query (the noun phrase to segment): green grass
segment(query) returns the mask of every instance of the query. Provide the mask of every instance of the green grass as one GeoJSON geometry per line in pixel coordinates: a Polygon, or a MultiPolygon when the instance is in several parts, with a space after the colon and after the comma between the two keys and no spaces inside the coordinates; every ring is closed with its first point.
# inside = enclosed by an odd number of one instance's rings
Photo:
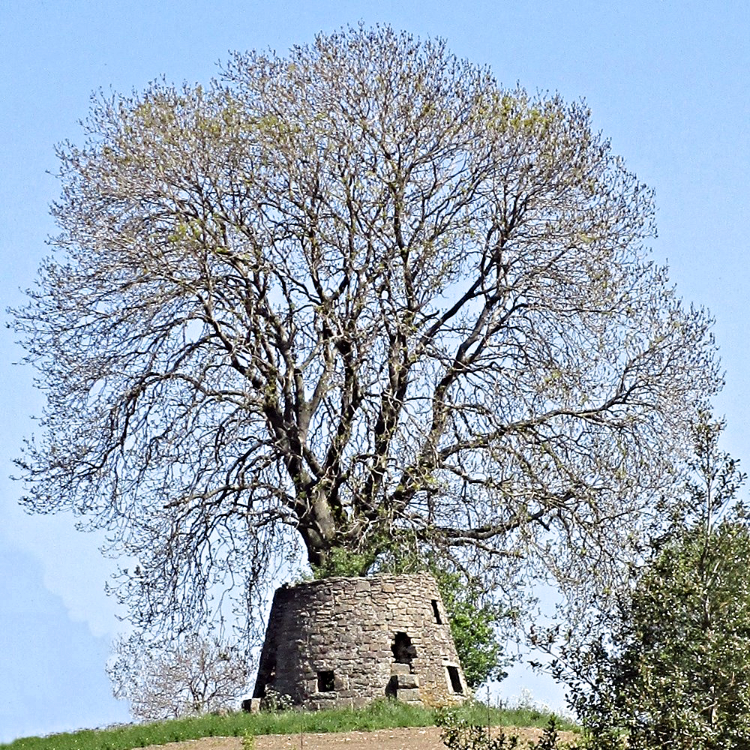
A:
{"type": "MultiPolygon", "coordinates": [[[[429,709],[414,707],[392,701],[378,701],[363,709],[341,709],[315,712],[293,711],[254,714],[234,713],[227,716],[206,716],[146,724],[125,725],[101,730],[90,730],[39,737],[21,738],[9,744],[0,745],[0,750],[123,750],[211,736],[230,736],[340,732],[359,730],[364,731],[387,728],[429,726],[435,724],[435,712],[429,709]]],[[[491,724],[499,726],[544,726],[550,715],[534,709],[504,709],[490,708],[489,713],[491,724]]],[[[470,723],[486,725],[488,720],[488,706],[477,702],[464,705],[458,712],[470,723]]],[[[573,729],[574,725],[561,719],[560,728],[573,729]]]]}

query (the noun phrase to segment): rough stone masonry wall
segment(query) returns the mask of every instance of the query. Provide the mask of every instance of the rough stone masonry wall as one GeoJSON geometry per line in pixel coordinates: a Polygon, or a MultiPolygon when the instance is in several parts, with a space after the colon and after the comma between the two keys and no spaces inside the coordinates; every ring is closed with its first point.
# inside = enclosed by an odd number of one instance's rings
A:
{"type": "Polygon", "coordinates": [[[255,698],[263,698],[273,692],[290,697],[294,704],[313,709],[341,706],[359,706],[388,695],[404,701],[429,705],[443,705],[465,699],[469,694],[451,635],[447,616],[434,578],[426,574],[361,578],[332,578],[278,589],[274,598],[254,692],[255,698]]]}

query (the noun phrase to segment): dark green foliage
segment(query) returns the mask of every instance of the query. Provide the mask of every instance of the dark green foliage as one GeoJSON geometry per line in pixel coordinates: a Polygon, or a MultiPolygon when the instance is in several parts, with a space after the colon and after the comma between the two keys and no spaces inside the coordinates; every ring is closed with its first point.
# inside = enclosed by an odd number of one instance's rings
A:
{"type": "Polygon", "coordinates": [[[318,579],[341,576],[348,577],[366,575],[368,570],[372,565],[374,557],[370,554],[360,554],[342,547],[334,547],[329,553],[322,564],[312,566],[313,578],[318,579]]]}
{"type": "Polygon", "coordinates": [[[572,700],[592,737],[592,745],[599,750],[623,747],[626,740],[628,750],[648,750],[668,747],[677,750],[743,750],[750,747],[750,529],[743,506],[730,507],[744,478],[731,458],[717,449],[722,425],[704,419],[695,430],[694,482],[689,485],[688,522],[683,528],[672,529],[661,541],[652,561],[638,578],[629,602],[623,608],[621,620],[609,643],[604,638],[577,656],[579,673],[586,677],[573,685],[572,700]]]}
{"type": "Polygon", "coordinates": [[[559,738],[557,721],[555,717],[551,716],[541,738],[538,743],[534,746],[534,750],[557,750],[559,738]]]}
{"type": "Polygon", "coordinates": [[[441,728],[441,738],[444,744],[451,750],[511,750],[518,747],[518,737],[514,735],[507,736],[503,731],[492,738],[489,726],[482,726],[468,723],[465,719],[459,717],[453,712],[447,711],[438,716],[438,724],[441,728]]]}
{"type": "Polygon", "coordinates": [[[470,582],[467,584],[460,574],[433,569],[450,622],[451,631],[467,683],[473,690],[488,680],[499,680],[508,676],[503,668],[507,661],[503,653],[503,647],[498,638],[498,626],[507,616],[496,604],[482,601],[482,593],[478,586],[470,582]]]}
{"type": "Polygon", "coordinates": [[[454,710],[446,710],[437,712],[436,719],[436,724],[441,727],[441,738],[444,744],[451,750],[512,750],[519,747],[525,747],[529,750],[562,750],[566,748],[574,750],[578,745],[559,744],[558,728],[559,724],[557,718],[553,715],[548,718],[547,724],[539,741],[535,743],[529,742],[519,745],[519,737],[514,734],[506,735],[503,731],[497,732],[492,732],[490,723],[482,725],[468,721],[465,716],[461,716],[454,710]]]}
{"type": "Polygon", "coordinates": [[[748,748],[750,741],[750,532],[744,521],[725,520],[707,534],[698,526],[671,542],[640,582],[633,601],[626,645],[616,665],[617,707],[624,716],[631,750],[668,746],[676,748],[748,748]]]}

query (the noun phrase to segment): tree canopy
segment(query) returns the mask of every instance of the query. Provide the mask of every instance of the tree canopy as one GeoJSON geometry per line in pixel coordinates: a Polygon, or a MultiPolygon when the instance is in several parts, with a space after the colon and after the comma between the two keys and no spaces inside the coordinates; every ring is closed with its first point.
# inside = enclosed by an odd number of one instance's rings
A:
{"type": "Polygon", "coordinates": [[[310,564],[323,570],[338,553],[361,561],[358,572],[376,569],[381,556],[395,547],[436,550],[492,582],[520,572],[570,582],[608,573],[662,511],[661,499],[677,477],[691,420],[719,384],[709,318],[681,305],[663,269],[650,262],[647,242],[654,232],[653,194],[630,173],[591,124],[586,105],[499,87],[489,71],[453,57],[441,41],[418,41],[387,28],[354,28],[319,38],[283,57],[260,53],[236,54],[208,86],[155,83],[139,94],[94,96],[82,145],[59,146],[61,195],[52,210],[60,230],[29,303],[15,318],[48,399],[39,438],[28,443],[20,465],[27,483],[26,506],[40,513],[69,509],[108,533],[114,551],[137,557],[138,566],[123,575],[119,590],[142,625],[176,615],[183,625],[211,609],[207,592],[223,585],[248,597],[281,557],[303,551],[310,564]]]}
{"type": "Polygon", "coordinates": [[[241,696],[246,689],[248,674],[248,661],[243,650],[220,635],[192,634],[185,637],[155,643],[143,639],[138,632],[128,637],[115,640],[113,656],[107,667],[115,698],[129,700],[131,716],[139,720],[154,721],[219,711],[236,710],[241,696]]]}

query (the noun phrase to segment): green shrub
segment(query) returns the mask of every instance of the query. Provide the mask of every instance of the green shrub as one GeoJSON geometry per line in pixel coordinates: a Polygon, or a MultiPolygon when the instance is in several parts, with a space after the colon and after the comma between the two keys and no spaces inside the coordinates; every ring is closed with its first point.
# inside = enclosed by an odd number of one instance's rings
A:
{"type": "Polygon", "coordinates": [[[517,735],[506,736],[502,731],[492,738],[489,725],[483,726],[469,722],[454,710],[447,710],[436,713],[436,723],[441,729],[441,738],[444,744],[451,750],[511,750],[519,745],[517,735]]]}
{"type": "Polygon", "coordinates": [[[503,667],[508,663],[504,657],[503,646],[498,640],[497,627],[506,616],[501,608],[494,604],[483,600],[481,590],[475,583],[467,582],[457,573],[435,567],[431,571],[435,576],[449,618],[451,632],[467,684],[470,688],[475,689],[484,682],[491,680],[500,680],[508,676],[503,667]]]}
{"type": "Polygon", "coordinates": [[[623,647],[614,668],[616,706],[628,734],[628,747],[633,750],[661,747],[709,750],[746,750],[750,743],[750,531],[744,522],[727,519],[707,534],[696,526],[668,545],[643,577],[635,593],[623,647]]]}
{"type": "Polygon", "coordinates": [[[717,448],[722,425],[704,419],[695,429],[695,458],[686,507],[686,524],[675,527],[661,540],[651,562],[637,578],[628,602],[623,604],[620,620],[609,638],[603,635],[586,650],[572,653],[578,664],[579,680],[572,685],[573,704],[590,733],[591,744],[596,750],[669,748],[673,750],[747,750],[750,746],[750,529],[743,506],[735,504],[735,495],[744,480],[736,462],[717,448]]]}
{"type": "MultiPolygon", "coordinates": [[[[444,744],[451,750],[510,750],[521,747],[518,736],[514,734],[507,735],[502,731],[492,733],[490,723],[483,725],[470,722],[456,710],[444,710],[436,713],[436,724],[441,727],[441,738],[444,744]]],[[[559,742],[558,727],[558,719],[553,715],[549,715],[543,734],[537,743],[526,741],[523,745],[530,750],[576,750],[577,746],[559,742]]]]}

